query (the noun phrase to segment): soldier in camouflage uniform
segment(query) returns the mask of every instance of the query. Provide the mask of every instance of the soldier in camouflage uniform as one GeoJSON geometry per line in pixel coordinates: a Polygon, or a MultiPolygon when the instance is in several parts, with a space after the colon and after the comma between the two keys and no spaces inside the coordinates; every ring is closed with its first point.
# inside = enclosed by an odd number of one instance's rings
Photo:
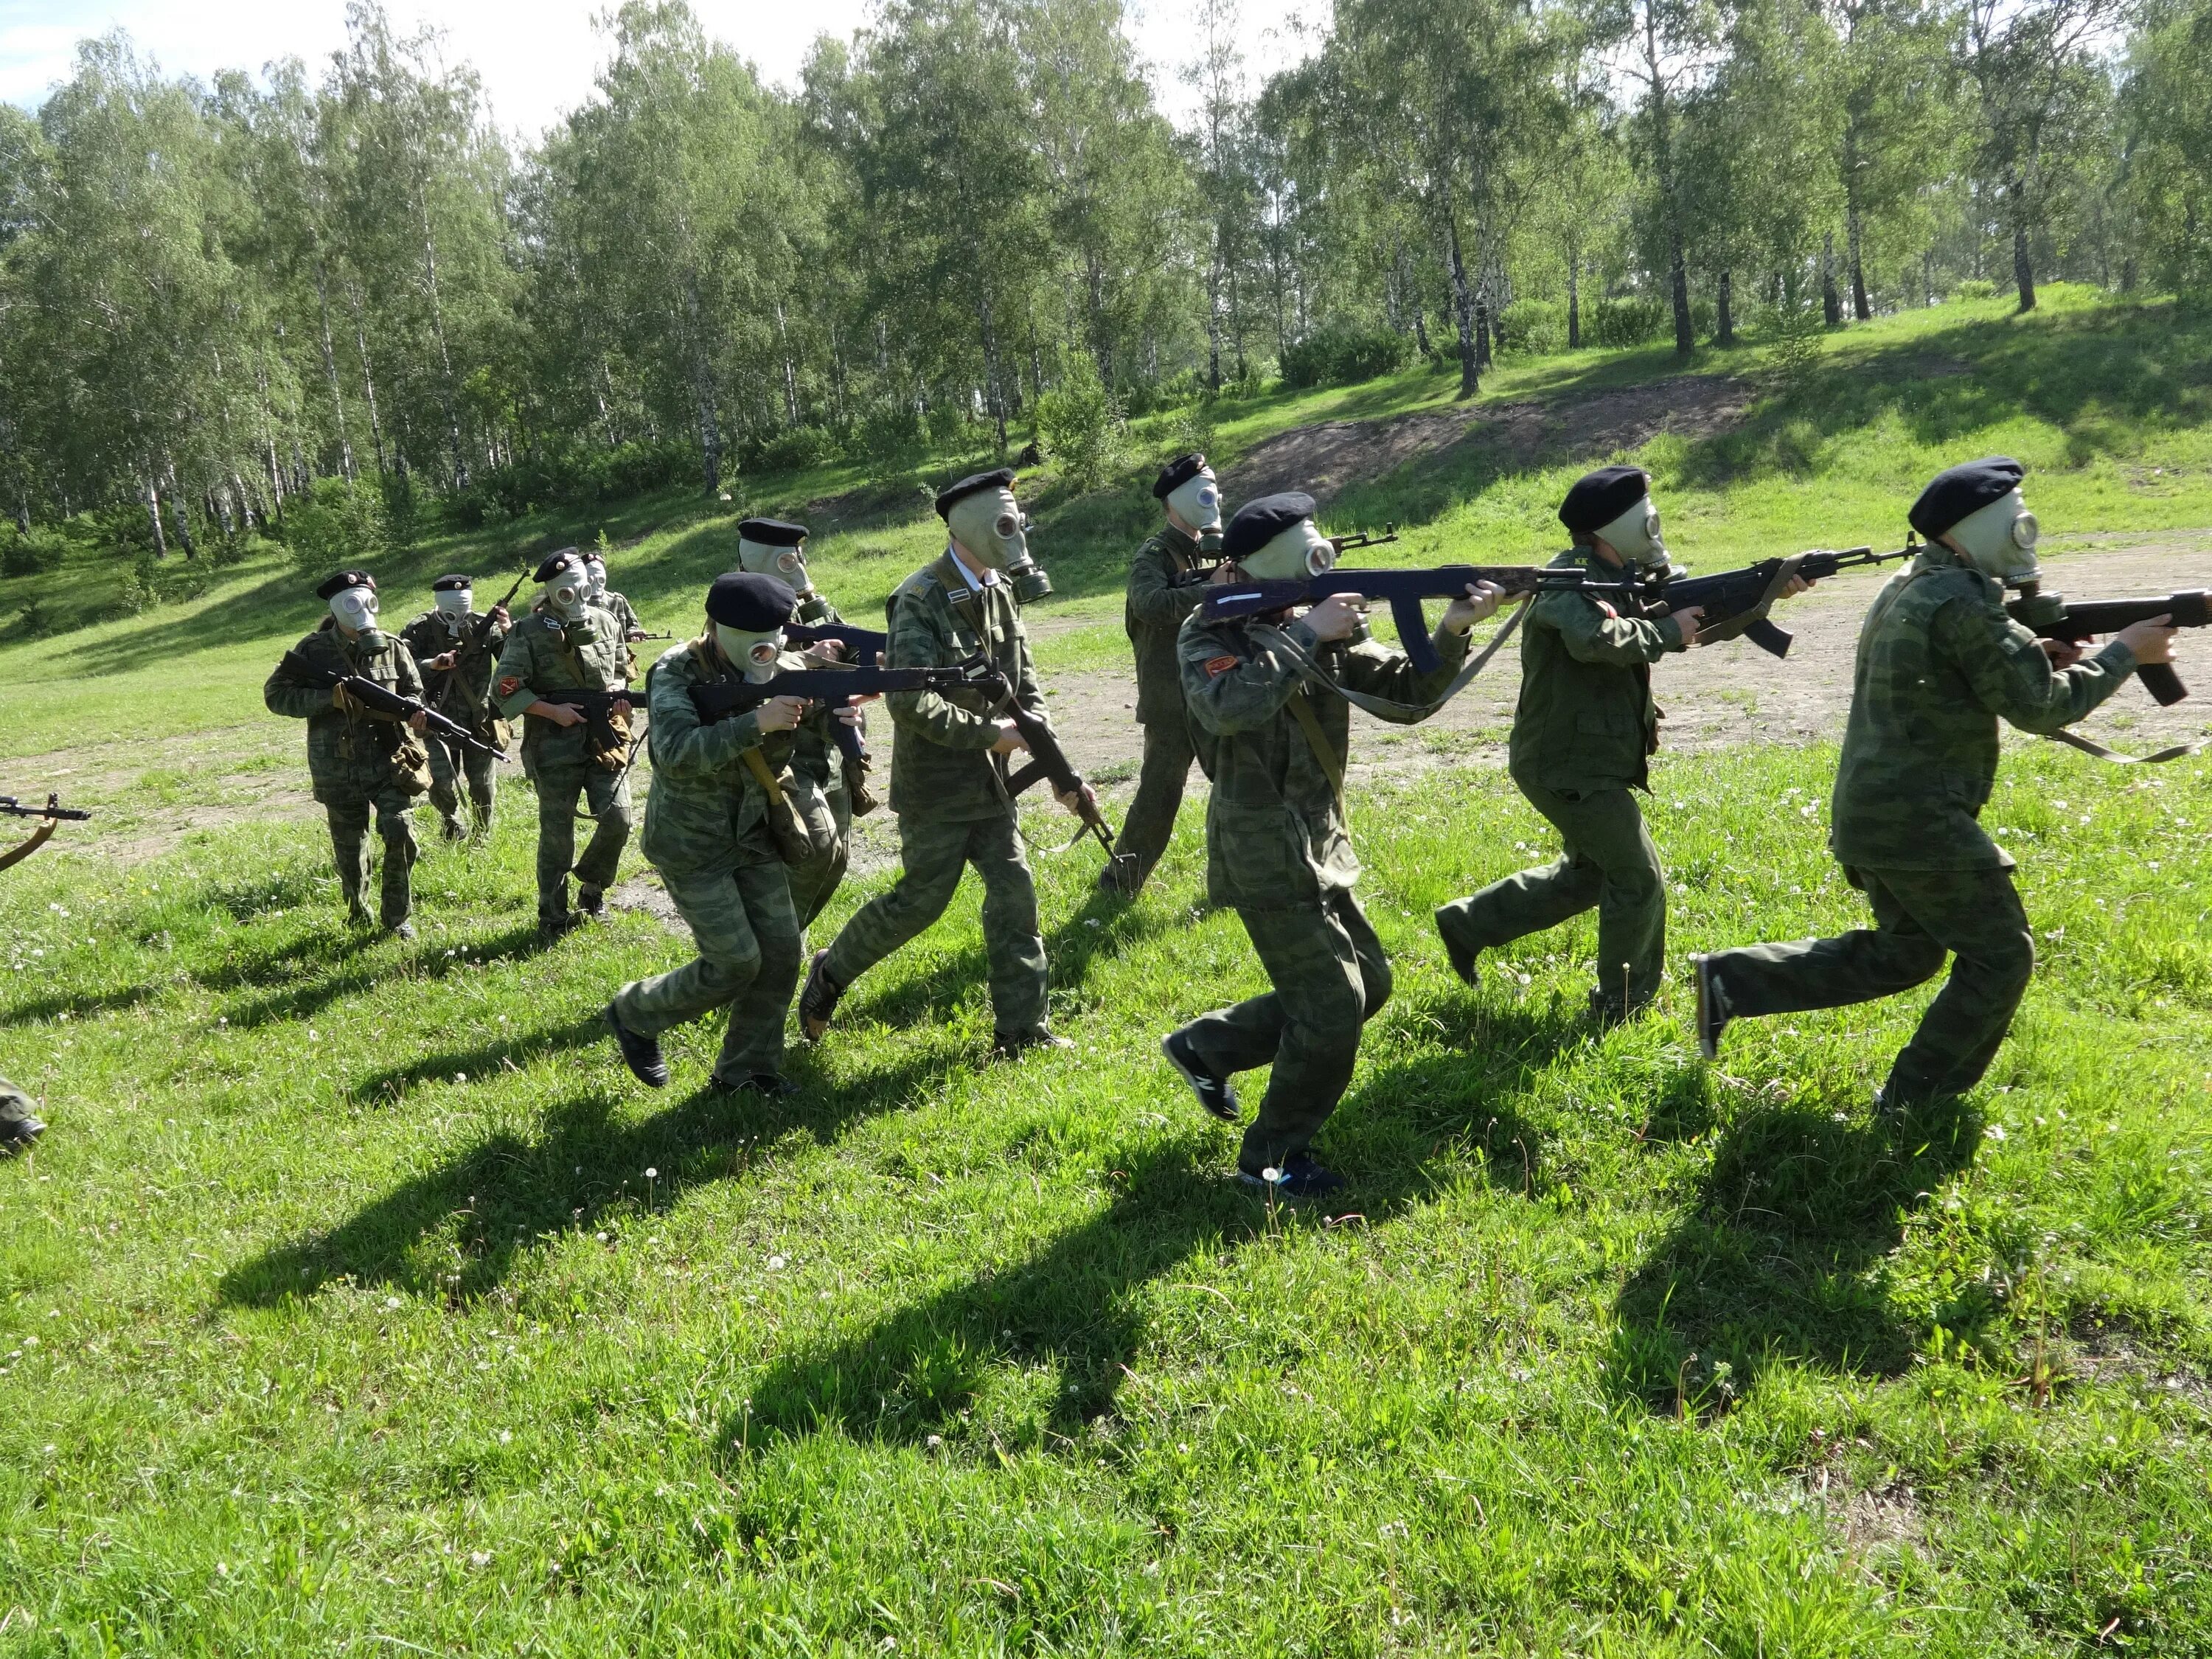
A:
{"type": "MultiPolygon", "coordinates": [[[[1332,595],[1293,621],[1285,612],[1253,621],[1211,622],[1201,610],[1183,623],[1176,652],[1198,757],[1212,785],[1206,813],[1208,898],[1237,910],[1273,988],[1269,993],[1195,1019],[1164,1039],[1163,1050],[1208,1111],[1231,1123],[1239,1121],[1233,1074],[1273,1062],[1268,1088],[1237,1156],[1240,1181],[1294,1198],[1324,1196],[1344,1184],[1306,1150],[1350,1083],[1363,1026],[1387,1001],[1393,980],[1379,942],[1351,890],[1360,869],[1347,835],[1341,795],[1349,738],[1349,703],[1313,681],[1300,660],[1315,662],[1346,690],[1407,704],[1425,703],[1444,690],[1466,655],[1468,629],[1497,608],[1500,590],[1485,584],[1451,603],[1433,637],[1441,666],[1421,675],[1406,654],[1370,641],[1344,647],[1360,619],[1353,599],[1332,595]]],[[[1228,525],[1224,548],[1243,577],[1271,580],[1316,575],[1334,562],[1334,549],[1313,526],[1311,496],[1288,493],[1248,502],[1228,525]]]]}
{"type": "Polygon", "coordinates": [[[607,571],[603,555],[594,549],[581,553],[590,580],[592,601],[610,612],[617,624],[621,638],[628,643],[646,640],[648,633],[633,606],[623,594],[611,590],[607,584],[607,571]]]}
{"type": "MultiPolygon", "coordinates": [[[[488,617],[471,610],[472,581],[466,574],[443,575],[433,583],[434,606],[406,625],[400,635],[430,691],[430,705],[495,748],[504,744],[488,708],[494,669],[510,620],[503,606],[495,606],[488,617]],[[488,620],[490,625],[479,648],[469,649],[470,639],[488,620]]],[[[443,833],[449,841],[460,841],[467,833],[460,821],[456,777],[465,777],[479,839],[489,832],[495,803],[497,757],[428,735],[431,775],[430,802],[441,815],[443,833]]]]}
{"type": "MultiPolygon", "coordinates": [[[[584,560],[571,549],[549,556],[534,574],[544,588],[527,616],[510,629],[501,652],[494,691],[501,714],[525,723],[520,760],[538,795],[538,915],[541,934],[550,941],[582,920],[605,917],[604,890],[613,884],[634,818],[625,775],[626,744],[606,741],[574,708],[541,701],[540,692],[566,690],[615,690],[627,684],[629,654],[616,617],[591,599],[584,560]],[[580,860],[574,856],[578,798],[582,797],[596,829],[580,860]],[[579,883],[576,912],[568,908],[568,878],[572,867],[579,883]]],[[[626,720],[629,703],[615,705],[626,720]]]]}
{"type": "MultiPolygon", "coordinates": [[[[1436,923],[1455,973],[1473,983],[1477,955],[1597,908],[1599,982],[1591,994],[1591,1013],[1603,1022],[1628,1017],[1648,1003],[1659,988],[1664,965],[1665,895],[1662,866],[1632,792],[1648,789],[1648,758],[1658,747],[1658,713],[1650,689],[1650,664],[1696,643],[1698,610],[1681,610],[1655,622],[1620,615],[1596,595],[1561,590],[1540,595],[1528,608],[1522,636],[1522,681],[1510,744],[1509,770],[1523,795],[1559,831],[1565,846],[1559,861],[1510,877],[1436,911],[1436,923]]],[[[1644,474],[1636,467],[1610,466],[1588,474],[1571,488],[1558,515],[1577,544],[1553,562],[1553,568],[1586,568],[1596,579],[1619,580],[1626,564],[1664,568],[1668,561],[1644,474]]]]}
{"type": "Polygon", "coordinates": [[[708,624],[700,638],[665,652],[648,674],[649,753],[654,773],[641,846],[697,942],[698,957],[669,973],[623,986],[605,1013],[633,1074],[656,1088],[668,1080],[657,1038],[676,1025],[726,1008],[728,1022],[713,1085],[775,1095],[790,1087],[781,1073],[784,1024],[800,964],[800,930],[783,859],[768,823],[767,780],[789,779],[797,727],[822,725],[828,717],[794,696],[771,698],[750,713],[703,723],[690,696],[692,687],[740,678],[759,682],[783,669],[805,669],[806,659],[781,652],[781,633],[796,603],[792,589],[769,575],[740,572],[718,577],[706,598],[708,624]]]}
{"type": "Polygon", "coordinates": [[[1875,925],[1834,939],[1743,947],[1696,957],[1700,1048],[1711,1059],[1729,1019],[1849,1005],[1898,994],[1932,978],[1952,952],[1954,968],[1876,1096],[1884,1110],[1964,1093],[1983,1077],[2002,1042],[2033,973],[2033,939],[2011,874],[2014,861],[1978,823],[1998,766],[2000,718],[2028,732],[2051,733],[2086,716],[2119,688],[2138,665],[2170,660],[2172,629],[2152,621],[2130,626],[2086,662],[2080,647],[2040,640],[2002,609],[2003,586],[2036,579],[2035,523],[2021,495],[2021,465],[1997,456],[1950,469],[1933,480],[1911,510],[1910,523],[1932,544],[1884,586],[1869,611],[1857,647],[1853,697],[1832,803],[1831,848],[1851,884],[1867,895],[1875,925]]]}
{"type": "MultiPolygon", "coordinates": [[[[1006,1057],[1038,1046],[1069,1046],[1048,1030],[1046,962],[1033,881],[1024,855],[1001,759],[1023,746],[1011,722],[995,718],[976,693],[893,692],[885,700],[900,736],[893,752],[890,805],[899,815],[902,872],[896,885],[855,912],[830,948],[815,955],[799,1003],[802,1028],[812,1041],[824,1034],[839,999],[860,975],[933,923],[951,900],[965,866],[973,865],[985,884],[982,919],[994,1017],[994,1053],[1006,1057]]],[[[935,507],[948,524],[948,546],[941,557],[903,582],[890,599],[885,663],[893,667],[952,666],[979,653],[1003,672],[1024,710],[1045,715],[1008,571],[1030,568],[1024,519],[1012,496],[1013,471],[1003,469],[961,480],[938,495],[935,507]]],[[[1079,811],[1076,797],[1066,796],[1062,806],[1079,811]]]]}
{"type": "MultiPolygon", "coordinates": [[[[36,1114],[35,1103],[28,1094],[5,1079],[0,1077],[0,1156],[8,1156],[29,1148],[48,1127],[36,1114]]],[[[58,820],[48,816],[30,837],[0,855],[0,868],[8,867],[31,854],[50,837],[58,820]]]]}
{"type": "Polygon", "coordinates": [[[1194,752],[1183,703],[1176,642],[1182,622],[1198,605],[1204,588],[1194,583],[1176,583],[1218,555],[1222,513],[1218,484],[1203,454],[1193,451],[1170,462],[1158,477],[1152,492],[1163,503],[1167,523],[1137,550],[1127,581],[1124,624],[1134,650],[1137,685],[1135,717],[1144,734],[1139,784],[1101,886],[1133,894],[1140,890],[1171,836],[1194,752]]]}
{"type": "MultiPolygon", "coordinates": [[[[414,799],[428,786],[428,763],[420,737],[410,737],[392,723],[372,719],[343,689],[314,685],[289,662],[281,662],[264,684],[264,703],[273,714],[307,720],[307,751],[313,795],[325,808],[340,883],[351,921],[362,926],[370,920],[362,894],[370,866],[366,840],[372,811],[384,846],[379,919],[387,931],[412,939],[410,872],[418,851],[410,823],[414,799]]],[[[315,589],[331,612],[291,653],[313,671],[365,678],[409,697],[421,698],[423,686],[411,653],[376,625],[379,608],[374,576],[364,571],[340,571],[315,589]]],[[[418,734],[426,722],[419,714],[410,724],[418,734]]]]}

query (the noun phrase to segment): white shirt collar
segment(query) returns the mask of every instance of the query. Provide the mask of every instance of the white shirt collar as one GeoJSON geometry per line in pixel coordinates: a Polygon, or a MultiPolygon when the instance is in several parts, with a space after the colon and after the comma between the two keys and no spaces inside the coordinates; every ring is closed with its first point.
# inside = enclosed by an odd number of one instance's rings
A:
{"type": "Polygon", "coordinates": [[[998,572],[987,569],[980,580],[970,569],[956,548],[948,544],[948,554],[956,568],[961,573],[970,592],[980,592],[984,586],[996,584],[998,578],[998,572]]]}

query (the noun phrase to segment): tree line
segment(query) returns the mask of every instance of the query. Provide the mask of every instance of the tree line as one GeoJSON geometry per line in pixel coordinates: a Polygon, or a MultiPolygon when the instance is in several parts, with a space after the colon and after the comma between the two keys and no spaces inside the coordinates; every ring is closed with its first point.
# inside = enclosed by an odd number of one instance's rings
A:
{"type": "Polygon", "coordinates": [[[1363,377],[1427,355],[1474,395],[1495,354],[1668,339],[1683,355],[1753,326],[1784,337],[1962,295],[2008,294],[2026,310],[2050,279],[2212,290],[2212,0],[1343,0],[1304,62],[1261,82],[1247,75],[1237,0],[1199,0],[1176,66],[1196,111],[1178,127],[1165,118],[1122,30],[1121,0],[886,0],[852,40],[817,40],[794,91],[774,88],[677,0],[632,0],[607,21],[606,63],[589,98],[532,148],[517,149],[490,124],[477,76],[364,0],[349,9],[347,46],[314,70],[294,60],[198,81],[163,76],[120,33],[90,41],[35,115],[0,109],[0,501],[20,532],[90,514],[158,553],[282,526],[289,512],[366,496],[385,519],[435,507],[466,521],[682,481],[726,490],[738,472],[852,457],[890,477],[948,442],[1009,451],[1062,405],[1135,413],[1260,386],[1363,377]]]}

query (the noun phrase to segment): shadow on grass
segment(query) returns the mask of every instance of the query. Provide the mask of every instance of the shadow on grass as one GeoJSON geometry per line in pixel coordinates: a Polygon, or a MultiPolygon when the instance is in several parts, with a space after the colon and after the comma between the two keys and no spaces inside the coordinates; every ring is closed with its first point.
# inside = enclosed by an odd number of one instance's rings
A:
{"type": "Polygon", "coordinates": [[[340,1278],[463,1303],[484,1296],[501,1285],[521,1256],[571,1231],[593,1229],[611,1206],[643,1202],[664,1209],[688,1188],[743,1176],[754,1145],[801,1130],[826,1144],[865,1115],[894,1109],[942,1068],[941,1058],[925,1054],[837,1087],[813,1085],[775,1101],[702,1089],[641,1122],[617,1121],[604,1096],[578,1096],[548,1110],[534,1139],[499,1133],[370,1203],[331,1230],[267,1250],[223,1276],[217,1296],[227,1305],[269,1306],[314,1292],[340,1278]]]}
{"type": "Polygon", "coordinates": [[[434,982],[460,970],[529,957],[551,948],[539,939],[534,920],[475,940],[456,945],[426,944],[393,958],[374,959],[361,953],[362,936],[345,933],[313,934],[275,951],[260,953],[201,977],[200,982],[216,991],[246,989],[264,992],[228,1005],[221,1012],[234,1029],[252,1029],[276,1022],[313,1015],[340,999],[365,992],[379,981],[404,977],[434,982]],[[323,969],[310,978],[289,971],[295,961],[321,957],[323,969]]]}
{"type": "Polygon", "coordinates": [[[1909,1365],[1921,1333],[1890,1301],[1886,1259],[1900,1241],[1911,1211],[1973,1158],[1984,1130],[1978,1109],[1951,1101],[1887,1118],[1838,1120],[1825,1102],[1749,1110],[1722,1133],[1707,1176],[1676,1224],[1623,1286],[1616,1304],[1618,1325],[1605,1373],[1617,1396],[1672,1415],[1723,1410],[1778,1359],[1863,1375],[1893,1376],[1909,1365]]]}

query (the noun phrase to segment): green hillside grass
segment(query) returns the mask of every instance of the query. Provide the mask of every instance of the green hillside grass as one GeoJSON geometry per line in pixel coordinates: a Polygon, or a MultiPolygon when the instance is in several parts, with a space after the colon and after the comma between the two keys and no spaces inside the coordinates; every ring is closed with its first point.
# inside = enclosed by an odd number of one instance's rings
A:
{"type": "MultiPolygon", "coordinates": [[[[1444,969],[1428,910],[1549,849],[1545,826],[1490,774],[1447,769],[1354,799],[1365,897],[1399,976],[1323,1150],[1357,1180],[1340,1217],[1268,1210],[1224,1181],[1233,1148],[1158,1060],[1160,1032],[1261,982],[1235,917],[1204,909],[1194,813],[1140,902],[1105,904],[1085,850],[1038,859],[1058,1024],[1079,1050],[990,1067],[976,896],[854,989],[828,1045],[792,1056],[801,1093],[769,1107],[702,1092],[714,1033],[676,1033],[664,1095],[637,1088],[593,1022],[617,984],[682,960],[684,945],[639,913],[541,951],[532,930],[532,812],[514,789],[489,848],[426,851],[414,943],[349,936],[319,824],[253,815],[263,791],[302,785],[296,727],[260,712],[258,682],[316,609],[274,557],[233,568],[198,603],[0,647],[0,788],[27,794],[68,769],[103,814],[0,880],[0,1070],[46,1099],[52,1133],[0,1172],[0,1653],[367,1653],[2075,1655],[2212,1651],[2212,768],[2109,769],[2048,744],[2016,744],[1986,819],[2017,854],[2043,960],[2015,1035],[1970,1102],[1889,1126],[1867,1102],[1925,997],[1735,1028],[1717,1067],[1696,1059],[1680,975],[1653,1016],[1596,1038],[1578,1023],[1589,926],[1537,937],[1464,988],[1444,969]],[[138,862],[88,849],[179,799],[236,802],[239,823],[138,862]]],[[[1832,336],[1819,373],[1717,437],[1650,443],[1674,541],[1702,567],[1780,545],[1891,541],[1908,494],[1940,464],[1997,447],[2021,455],[2051,532],[2212,526],[2212,323],[2058,290],[2038,316],[1953,306],[1832,336]]],[[[1832,750],[1661,759],[1651,815],[1674,888],[1670,952],[1836,930],[1864,915],[1822,849],[1832,750]]],[[[1477,443],[1346,493],[1341,522],[1407,525],[1401,559],[1541,554],[1571,463],[1513,467],[1477,443]]],[[[1044,501],[1038,547],[1063,592],[1037,612],[1048,671],[1109,659],[1121,562],[1152,511],[1135,474],[1116,490],[1044,501]]],[[[733,544],[733,518],[665,496],[611,514],[617,579],[654,626],[679,627],[733,544]]],[[[1218,448],[1230,458],[1296,424],[1450,405],[1448,378],[1425,374],[1228,407],[1218,448]]],[[[937,544],[933,519],[877,509],[817,539],[817,575],[860,615],[937,544]]],[[[1674,372],[1663,352],[1510,362],[1485,399],[1570,398],[1674,372]]],[[[434,543],[386,568],[395,594],[599,529],[573,520],[434,543]]],[[[745,507],[791,509],[851,479],[747,480],[745,507]]],[[[27,599],[93,576],[0,581],[0,630],[27,599]]],[[[1699,359],[1692,373],[1762,373],[1750,351],[1699,359]]],[[[841,893],[830,929],[880,881],[841,893]]]]}

